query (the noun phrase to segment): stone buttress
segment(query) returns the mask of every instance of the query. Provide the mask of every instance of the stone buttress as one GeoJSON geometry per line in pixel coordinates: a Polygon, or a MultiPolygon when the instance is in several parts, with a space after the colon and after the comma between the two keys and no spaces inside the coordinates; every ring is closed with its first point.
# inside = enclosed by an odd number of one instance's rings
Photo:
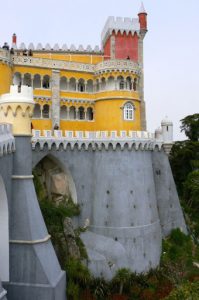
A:
{"type": "Polygon", "coordinates": [[[2,121],[13,125],[13,134],[15,138],[16,151],[14,155],[13,164],[12,187],[12,195],[11,199],[12,203],[9,213],[10,221],[10,282],[3,284],[8,293],[7,298],[13,300],[65,300],[65,273],[61,270],[53,248],[40,210],[33,183],[32,168],[31,123],[31,117],[34,105],[32,92],[32,88],[21,86],[19,91],[17,86],[12,86],[10,93],[2,96],[0,102],[0,116],[2,121]]]}

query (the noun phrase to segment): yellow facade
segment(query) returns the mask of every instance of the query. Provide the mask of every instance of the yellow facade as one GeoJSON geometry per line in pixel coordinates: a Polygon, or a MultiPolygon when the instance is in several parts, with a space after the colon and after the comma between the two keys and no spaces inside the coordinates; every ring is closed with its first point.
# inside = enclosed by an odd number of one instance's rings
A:
{"type": "Polygon", "coordinates": [[[102,53],[77,53],[45,51],[33,51],[32,56],[24,56],[21,51],[17,50],[14,55],[10,55],[10,64],[8,51],[0,49],[0,94],[8,93],[10,84],[32,86],[34,90],[35,110],[33,114],[32,124],[34,129],[47,130],[51,130],[55,124],[53,106],[54,101],[58,102],[60,107],[60,115],[58,123],[59,129],[63,130],[84,131],[112,131],[131,130],[136,131],[142,130],[141,121],[141,110],[139,88],[139,67],[132,63],[124,60],[110,60],[110,62],[105,61],[102,53]],[[53,75],[54,70],[58,71],[59,80],[59,84],[55,85],[53,75]],[[125,104],[129,104],[134,110],[130,113],[125,111],[125,104]],[[8,61],[3,63],[2,58],[6,55],[8,61]],[[58,99],[53,97],[58,94],[58,99]]]}

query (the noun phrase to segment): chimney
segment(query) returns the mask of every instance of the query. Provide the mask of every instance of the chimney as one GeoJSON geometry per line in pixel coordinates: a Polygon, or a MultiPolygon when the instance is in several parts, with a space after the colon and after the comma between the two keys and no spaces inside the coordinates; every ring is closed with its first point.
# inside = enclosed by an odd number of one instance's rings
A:
{"type": "Polygon", "coordinates": [[[12,35],[12,48],[16,49],[17,47],[17,37],[15,33],[12,35]]]}

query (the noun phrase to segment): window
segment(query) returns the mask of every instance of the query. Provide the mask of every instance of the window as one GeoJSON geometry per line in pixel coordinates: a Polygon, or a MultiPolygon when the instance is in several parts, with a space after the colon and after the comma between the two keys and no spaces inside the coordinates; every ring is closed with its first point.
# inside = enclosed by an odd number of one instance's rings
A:
{"type": "Polygon", "coordinates": [[[42,117],[45,118],[49,118],[49,105],[45,104],[43,107],[42,113],[42,117]]]}
{"type": "Polygon", "coordinates": [[[126,103],[124,106],[124,111],[123,109],[124,116],[124,120],[133,120],[134,118],[134,106],[130,103],[126,103]]]}

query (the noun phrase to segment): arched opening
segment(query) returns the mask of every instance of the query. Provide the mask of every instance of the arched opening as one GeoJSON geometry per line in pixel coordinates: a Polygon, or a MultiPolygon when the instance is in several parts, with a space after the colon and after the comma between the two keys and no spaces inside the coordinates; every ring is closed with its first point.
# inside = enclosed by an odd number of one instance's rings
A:
{"type": "Polygon", "coordinates": [[[41,88],[41,78],[39,74],[35,74],[34,76],[33,83],[33,88],[41,88]]]}
{"type": "Polygon", "coordinates": [[[84,107],[79,107],[78,112],[78,119],[80,120],[84,120],[85,118],[85,114],[84,107]]]}
{"type": "Polygon", "coordinates": [[[85,92],[85,83],[83,79],[80,79],[78,82],[78,91],[81,92],[85,92]]]}
{"type": "Polygon", "coordinates": [[[30,86],[28,87],[32,86],[31,78],[31,74],[27,73],[24,75],[23,84],[23,85],[30,86]]]}
{"type": "Polygon", "coordinates": [[[8,204],[6,192],[3,180],[1,176],[0,177],[0,247],[1,251],[0,252],[1,280],[4,281],[8,282],[9,280],[9,237],[8,208],[8,204]]]}
{"type": "Polygon", "coordinates": [[[33,114],[33,118],[38,119],[42,118],[41,117],[41,108],[40,104],[37,103],[34,108],[33,114]]]}
{"type": "Polygon", "coordinates": [[[76,111],[74,106],[72,106],[71,108],[70,106],[69,113],[69,118],[72,120],[76,119],[76,111]]]}
{"type": "Polygon", "coordinates": [[[64,104],[62,107],[61,105],[60,114],[60,118],[63,119],[67,119],[67,108],[64,104]]]}
{"type": "Polygon", "coordinates": [[[136,91],[137,89],[137,79],[135,78],[133,82],[133,90],[136,91]]]}
{"type": "Polygon", "coordinates": [[[43,77],[42,86],[44,89],[49,89],[50,87],[50,76],[49,75],[46,75],[43,77]]]}
{"type": "Polygon", "coordinates": [[[21,73],[17,72],[14,74],[13,81],[13,85],[15,85],[20,86],[18,85],[22,84],[21,80],[22,82],[21,73]]]}
{"type": "Polygon", "coordinates": [[[107,85],[107,90],[114,90],[115,88],[115,84],[114,77],[112,76],[108,78],[107,85]]]}
{"type": "Polygon", "coordinates": [[[49,106],[50,105],[46,104],[43,106],[42,113],[42,117],[46,119],[48,119],[50,117],[49,110],[49,106]]]}
{"type": "Polygon", "coordinates": [[[90,106],[87,110],[86,116],[87,120],[93,120],[93,110],[90,106]]]}
{"type": "Polygon", "coordinates": [[[125,85],[124,78],[121,76],[118,77],[119,90],[124,90],[125,89],[125,85]]]}
{"type": "Polygon", "coordinates": [[[127,77],[126,80],[126,87],[128,90],[132,90],[132,82],[131,77],[127,77]]]}
{"type": "Polygon", "coordinates": [[[89,93],[92,93],[93,91],[93,82],[91,79],[87,81],[87,90],[85,90],[89,93]]]}
{"type": "Polygon", "coordinates": [[[60,90],[67,90],[67,81],[66,77],[61,77],[60,82],[60,90]]]}
{"type": "Polygon", "coordinates": [[[101,90],[105,90],[106,88],[106,81],[104,77],[101,79],[101,90]]]}
{"type": "Polygon", "coordinates": [[[69,85],[69,91],[75,91],[76,89],[76,79],[74,78],[70,78],[69,85]]]}

